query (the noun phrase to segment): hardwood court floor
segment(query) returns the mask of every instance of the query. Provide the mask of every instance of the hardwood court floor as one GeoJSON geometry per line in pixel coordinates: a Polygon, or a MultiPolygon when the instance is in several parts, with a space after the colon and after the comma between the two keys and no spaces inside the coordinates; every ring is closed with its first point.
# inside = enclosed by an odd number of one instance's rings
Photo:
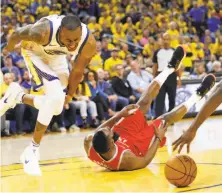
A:
{"type": "MultiPolygon", "coordinates": [[[[45,160],[40,162],[43,175],[40,177],[34,177],[28,176],[23,172],[22,165],[18,164],[20,154],[28,144],[32,136],[2,139],[1,144],[1,191],[6,192],[188,192],[222,192],[222,116],[217,116],[209,119],[204,123],[198,133],[197,137],[191,147],[191,151],[190,156],[196,161],[198,169],[197,177],[193,183],[189,187],[183,188],[177,188],[167,182],[164,176],[164,165],[169,158],[171,153],[171,148],[166,146],[160,149],[152,162],[147,168],[135,171],[127,172],[111,172],[101,167],[96,165],[88,160],[83,150],[83,138],[91,131],[75,131],[70,133],[60,134],[52,134],[46,135],[41,145],[40,154],[41,152],[41,160],[45,160]]],[[[167,138],[172,141],[185,129],[190,125],[192,119],[181,121],[168,129],[167,138]]]]}

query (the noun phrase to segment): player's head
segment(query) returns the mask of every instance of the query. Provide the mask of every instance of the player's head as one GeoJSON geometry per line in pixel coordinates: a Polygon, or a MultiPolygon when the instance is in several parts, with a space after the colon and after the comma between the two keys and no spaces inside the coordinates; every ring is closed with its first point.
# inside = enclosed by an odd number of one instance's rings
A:
{"type": "Polygon", "coordinates": [[[106,126],[105,128],[101,128],[98,132],[97,131],[94,135],[92,143],[94,148],[97,153],[103,154],[108,152],[114,148],[114,143],[118,140],[119,136],[116,132],[114,132],[108,128],[106,126]]]}
{"type": "Polygon", "coordinates": [[[60,40],[63,45],[70,51],[74,51],[77,47],[80,40],[81,39],[82,31],[81,23],[78,17],[74,15],[68,15],[63,18],[61,22],[60,33],[60,40]]]}

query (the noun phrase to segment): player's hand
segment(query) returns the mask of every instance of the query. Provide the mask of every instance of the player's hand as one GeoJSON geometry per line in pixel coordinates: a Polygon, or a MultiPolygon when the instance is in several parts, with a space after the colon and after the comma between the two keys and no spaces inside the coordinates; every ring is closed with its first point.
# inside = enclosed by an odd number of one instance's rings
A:
{"type": "Polygon", "coordinates": [[[123,117],[127,117],[132,115],[135,114],[139,107],[140,106],[136,104],[133,104],[129,105],[123,108],[118,114],[118,116],[123,117]]]}
{"type": "Polygon", "coordinates": [[[165,121],[161,121],[163,122],[158,126],[160,127],[156,127],[155,123],[154,125],[153,123],[154,128],[154,132],[156,137],[158,137],[162,140],[165,135],[165,134],[167,130],[167,124],[166,126],[165,121]]]}
{"type": "Polygon", "coordinates": [[[137,98],[133,95],[132,94],[129,98],[130,100],[135,101],[136,99],[137,98]]]}
{"type": "Polygon", "coordinates": [[[192,141],[195,137],[196,136],[196,132],[195,131],[187,130],[188,131],[184,132],[182,136],[175,141],[173,142],[174,148],[173,146],[173,151],[175,151],[179,146],[178,153],[180,153],[184,145],[187,144],[187,153],[191,152],[190,151],[190,145],[192,141]]]}
{"type": "Polygon", "coordinates": [[[64,106],[66,108],[68,104],[69,107],[69,104],[72,100],[72,96],[68,95],[66,95],[64,106]]]}

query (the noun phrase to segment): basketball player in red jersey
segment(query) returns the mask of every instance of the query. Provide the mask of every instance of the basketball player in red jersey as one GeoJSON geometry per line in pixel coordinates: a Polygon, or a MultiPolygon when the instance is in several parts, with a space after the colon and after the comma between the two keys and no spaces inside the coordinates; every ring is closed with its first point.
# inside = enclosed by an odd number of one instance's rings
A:
{"type": "Polygon", "coordinates": [[[181,119],[186,113],[190,107],[202,98],[215,83],[215,77],[209,74],[203,81],[201,85],[197,90],[196,94],[192,95],[187,101],[174,109],[170,112],[163,115],[149,124],[148,125],[144,116],[147,112],[153,99],[157,96],[161,86],[170,74],[179,69],[181,61],[185,55],[184,47],[178,46],[175,51],[167,67],[154,79],[138,101],[136,105],[130,105],[125,108],[99,127],[93,134],[86,137],[84,141],[84,147],[89,159],[98,164],[111,170],[132,170],[144,168],[151,162],[154,157],[159,146],[163,146],[166,141],[165,134],[167,126],[181,119]]]}
{"type": "Polygon", "coordinates": [[[220,81],[218,85],[215,88],[209,97],[206,102],[203,106],[191,125],[187,131],[179,138],[173,143],[174,147],[173,150],[176,150],[179,145],[179,149],[178,152],[180,153],[184,145],[187,144],[187,153],[189,153],[190,149],[190,145],[192,141],[195,137],[198,129],[201,125],[214,111],[222,102],[222,81],[220,81]]]}

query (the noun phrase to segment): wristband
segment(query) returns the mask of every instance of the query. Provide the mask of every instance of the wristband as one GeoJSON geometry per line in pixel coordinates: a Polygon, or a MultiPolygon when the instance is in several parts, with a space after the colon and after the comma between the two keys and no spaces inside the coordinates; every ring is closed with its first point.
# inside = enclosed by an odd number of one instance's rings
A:
{"type": "Polygon", "coordinates": [[[159,136],[156,136],[156,140],[157,138],[160,142],[161,144],[162,141],[159,136]]]}

